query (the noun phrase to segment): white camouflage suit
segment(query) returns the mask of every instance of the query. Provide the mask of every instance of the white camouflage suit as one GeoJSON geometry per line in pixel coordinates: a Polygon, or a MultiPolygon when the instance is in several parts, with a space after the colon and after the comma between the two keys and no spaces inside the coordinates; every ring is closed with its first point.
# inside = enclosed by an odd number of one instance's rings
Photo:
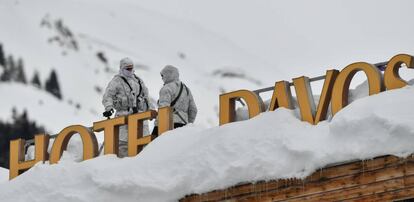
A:
{"type": "MultiPolygon", "coordinates": [[[[179,72],[177,68],[168,64],[161,72],[162,79],[165,85],[160,89],[159,95],[159,99],[158,104],[159,108],[167,106],[170,106],[174,99],[178,96],[182,82],[179,79],[179,72]]],[[[191,92],[189,88],[183,84],[183,88],[182,92],[180,96],[173,107],[174,107],[173,119],[174,123],[178,123],[185,124],[194,122],[197,114],[197,108],[195,103],[191,92]],[[180,115],[179,117],[178,112],[180,115]]]]}
{"type": "MultiPolygon", "coordinates": [[[[120,67],[119,74],[115,75],[108,85],[103,96],[102,104],[105,108],[105,111],[116,110],[115,117],[121,116],[128,115],[133,113],[133,107],[137,107],[139,113],[140,112],[147,111],[149,106],[150,106],[148,94],[148,90],[143,81],[134,74],[134,70],[130,71],[126,69],[134,66],[132,60],[128,58],[125,58],[120,61],[120,67]],[[125,78],[131,87],[131,89],[128,85],[121,77],[125,78]]],[[[128,139],[127,130],[127,124],[119,127],[119,156],[123,157],[127,156],[127,143],[128,139]]],[[[148,123],[146,120],[144,123],[144,135],[149,134],[148,123]]]]}

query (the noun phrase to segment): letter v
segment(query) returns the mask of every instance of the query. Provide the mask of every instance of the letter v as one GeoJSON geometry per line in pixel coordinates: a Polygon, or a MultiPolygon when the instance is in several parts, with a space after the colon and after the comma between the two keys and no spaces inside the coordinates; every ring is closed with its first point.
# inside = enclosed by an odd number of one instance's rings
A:
{"type": "Polygon", "coordinates": [[[335,70],[328,70],[326,73],[325,79],[321,95],[319,101],[317,110],[315,116],[315,105],[312,92],[310,85],[310,81],[308,77],[303,76],[298,78],[293,79],[295,89],[300,110],[301,116],[302,121],[306,121],[312,124],[316,125],[321,121],[326,119],[327,112],[331,99],[333,86],[338,75],[340,71],[333,69],[335,70]]]}

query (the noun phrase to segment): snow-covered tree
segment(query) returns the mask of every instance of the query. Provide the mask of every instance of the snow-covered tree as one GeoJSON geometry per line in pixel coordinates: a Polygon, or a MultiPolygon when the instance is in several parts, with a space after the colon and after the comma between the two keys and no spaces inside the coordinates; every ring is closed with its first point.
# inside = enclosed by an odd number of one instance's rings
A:
{"type": "Polygon", "coordinates": [[[20,58],[19,57],[17,64],[15,71],[16,71],[16,76],[15,81],[18,82],[25,83],[25,84],[27,83],[26,76],[24,70],[23,60],[20,58]]]}
{"type": "Polygon", "coordinates": [[[5,81],[18,81],[19,79],[19,70],[15,61],[12,55],[9,55],[7,59],[6,68],[6,72],[5,70],[6,76],[5,81]]]}
{"type": "Polygon", "coordinates": [[[52,70],[52,71],[48,79],[46,80],[45,85],[45,90],[49,92],[55,96],[60,99],[62,99],[62,95],[60,91],[60,86],[58,80],[57,75],[55,71],[56,70],[52,70]]]}
{"type": "Polygon", "coordinates": [[[4,67],[5,67],[6,60],[5,59],[5,54],[4,53],[2,44],[0,44],[0,65],[4,67]]]}
{"type": "Polygon", "coordinates": [[[4,70],[0,78],[0,81],[9,81],[13,80],[13,77],[15,69],[15,64],[14,59],[12,55],[9,55],[6,60],[5,63],[4,70]]]}
{"type": "Polygon", "coordinates": [[[6,60],[6,68],[9,69],[14,69],[16,67],[14,59],[12,55],[9,55],[6,60]]]}
{"type": "Polygon", "coordinates": [[[39,76],[39,74],[36,70],[34,74],[34,75],[31,81],[31,84],[36,87],[39,88],[43,87],[41,85],[41,84],[39,76]]]}

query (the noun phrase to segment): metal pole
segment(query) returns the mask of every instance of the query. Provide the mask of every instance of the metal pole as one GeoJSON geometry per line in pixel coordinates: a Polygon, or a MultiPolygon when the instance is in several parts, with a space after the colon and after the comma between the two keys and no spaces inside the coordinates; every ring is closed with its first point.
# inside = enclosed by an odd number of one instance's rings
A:
{"type": "MultiPolygon", "coordinates": [[[[272,87],[268,87],[259,89],[253,91],[254,93],[259,94],[265,92],[270,91],[274,89],[274,86],[270,86],[272,87]]],[[[382,62],[374,64],[379,70],[384,71],[388,62],[382,62]]],[[[325,76],[324,75],[315,77],[308,79],[311,81],[309,82],[317,81],[325,79],[325,76]]],[[[289,82],[289,86],[293,86],[293,82],[289,82]]]]}
{"type": "MultiPolygon", "coordinates": [[[[33,139],[26,140],[25,143],[25,150],[28,146],[33,145],[34,145],[35,141],[34,137],[33,139]]],[[[49,138],[52,139],[56,138],[58,135],[59,134],[52,134],[54,135],[49,135],[49,138]]],[[[88,130],[93,131],[93,127],[87,127],[88,130]]]]}

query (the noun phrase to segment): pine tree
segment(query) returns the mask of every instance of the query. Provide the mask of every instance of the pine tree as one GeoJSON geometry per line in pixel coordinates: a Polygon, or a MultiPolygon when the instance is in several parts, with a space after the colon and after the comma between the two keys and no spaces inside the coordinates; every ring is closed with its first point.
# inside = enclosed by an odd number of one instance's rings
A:
{"type": "Polygon", "coordinates": [[[6,60],[6,64],[5,64],[7,69],[14,69],[16,67],[14,59],[12,55],[9,55],[6,60]]]}
{"type": "Polygon", "coordinates": [[[38,132],[33,130],[30,126],[31,124],[29,120],[28,119],[27,111],[25,109],[22,114],[17,116],[14,121],[14,125],[13,126],[15,133],[13,138],[15,139],[20,138],[27,140],[29,139],[33,139],[34,137],[34,133],[38,132]]]}
{"type": "Polygon", "coordinates": [[[7,72],[8,74],[6,66],[0,66],[1,67],[0,72],[0,82],[3,81],[5,81],[7,76],[7,72]]]}
{"type": "Polygon", "coordinates": [[[5,63],[4,70],[1,76],[0,77],[0,81],[11,81],[13,76],[13,72],[15,68],[15,65],[14,60],[12,55],[9,55],[6,60],[5,63]]]}
{"type": "Polygon", "coordinates": [[[39,77],[39,75],[37,71],[35,71],[34,75],[31,81],[31,84],[36,87],[39,88],[43,87],[41,85],[41,83],[39,77]]]}
{"type": "Polygon", "coordinates": [[[0,65],[4,67],[5,67],[6,62],[4,53],[2,44],[0,44],[0,65]]]}
{"type": "Polygon", "coordinates": [[[1,80],[2,81],[14,81],[16,77],[16,67],[14,59],[12,55],[9,55],[6,60],[6,64],[5,69],[2,75],[1,80]]]}
{"type": "Polygon", "coordinates": [[[23,61],[21,58],[19,58],[17,63],[16,70],[16,80],[14,81],[19,82],[26,84],[27,82],[26,77],[24,72],[24,68],[23,61]]]}
{"type": "Polygon", "coordinates": [[[45,83],[45,87],[46,91],[50,92],[52,94],[58,98],[58,99],[62,99],[62,96],[60,90],[60,86],[58,80],[57,75],[55,71],[56,70],[52,70],[52,71],[49,77],[46,81],[45,83]]]}
{"type": "Polygon", "coordinates": [[[8,81],[9,79],[9,72],[8,72],[6,67],[5,67],[3,72],[1,76],[0,77],[0,81],[8,81]]]}

